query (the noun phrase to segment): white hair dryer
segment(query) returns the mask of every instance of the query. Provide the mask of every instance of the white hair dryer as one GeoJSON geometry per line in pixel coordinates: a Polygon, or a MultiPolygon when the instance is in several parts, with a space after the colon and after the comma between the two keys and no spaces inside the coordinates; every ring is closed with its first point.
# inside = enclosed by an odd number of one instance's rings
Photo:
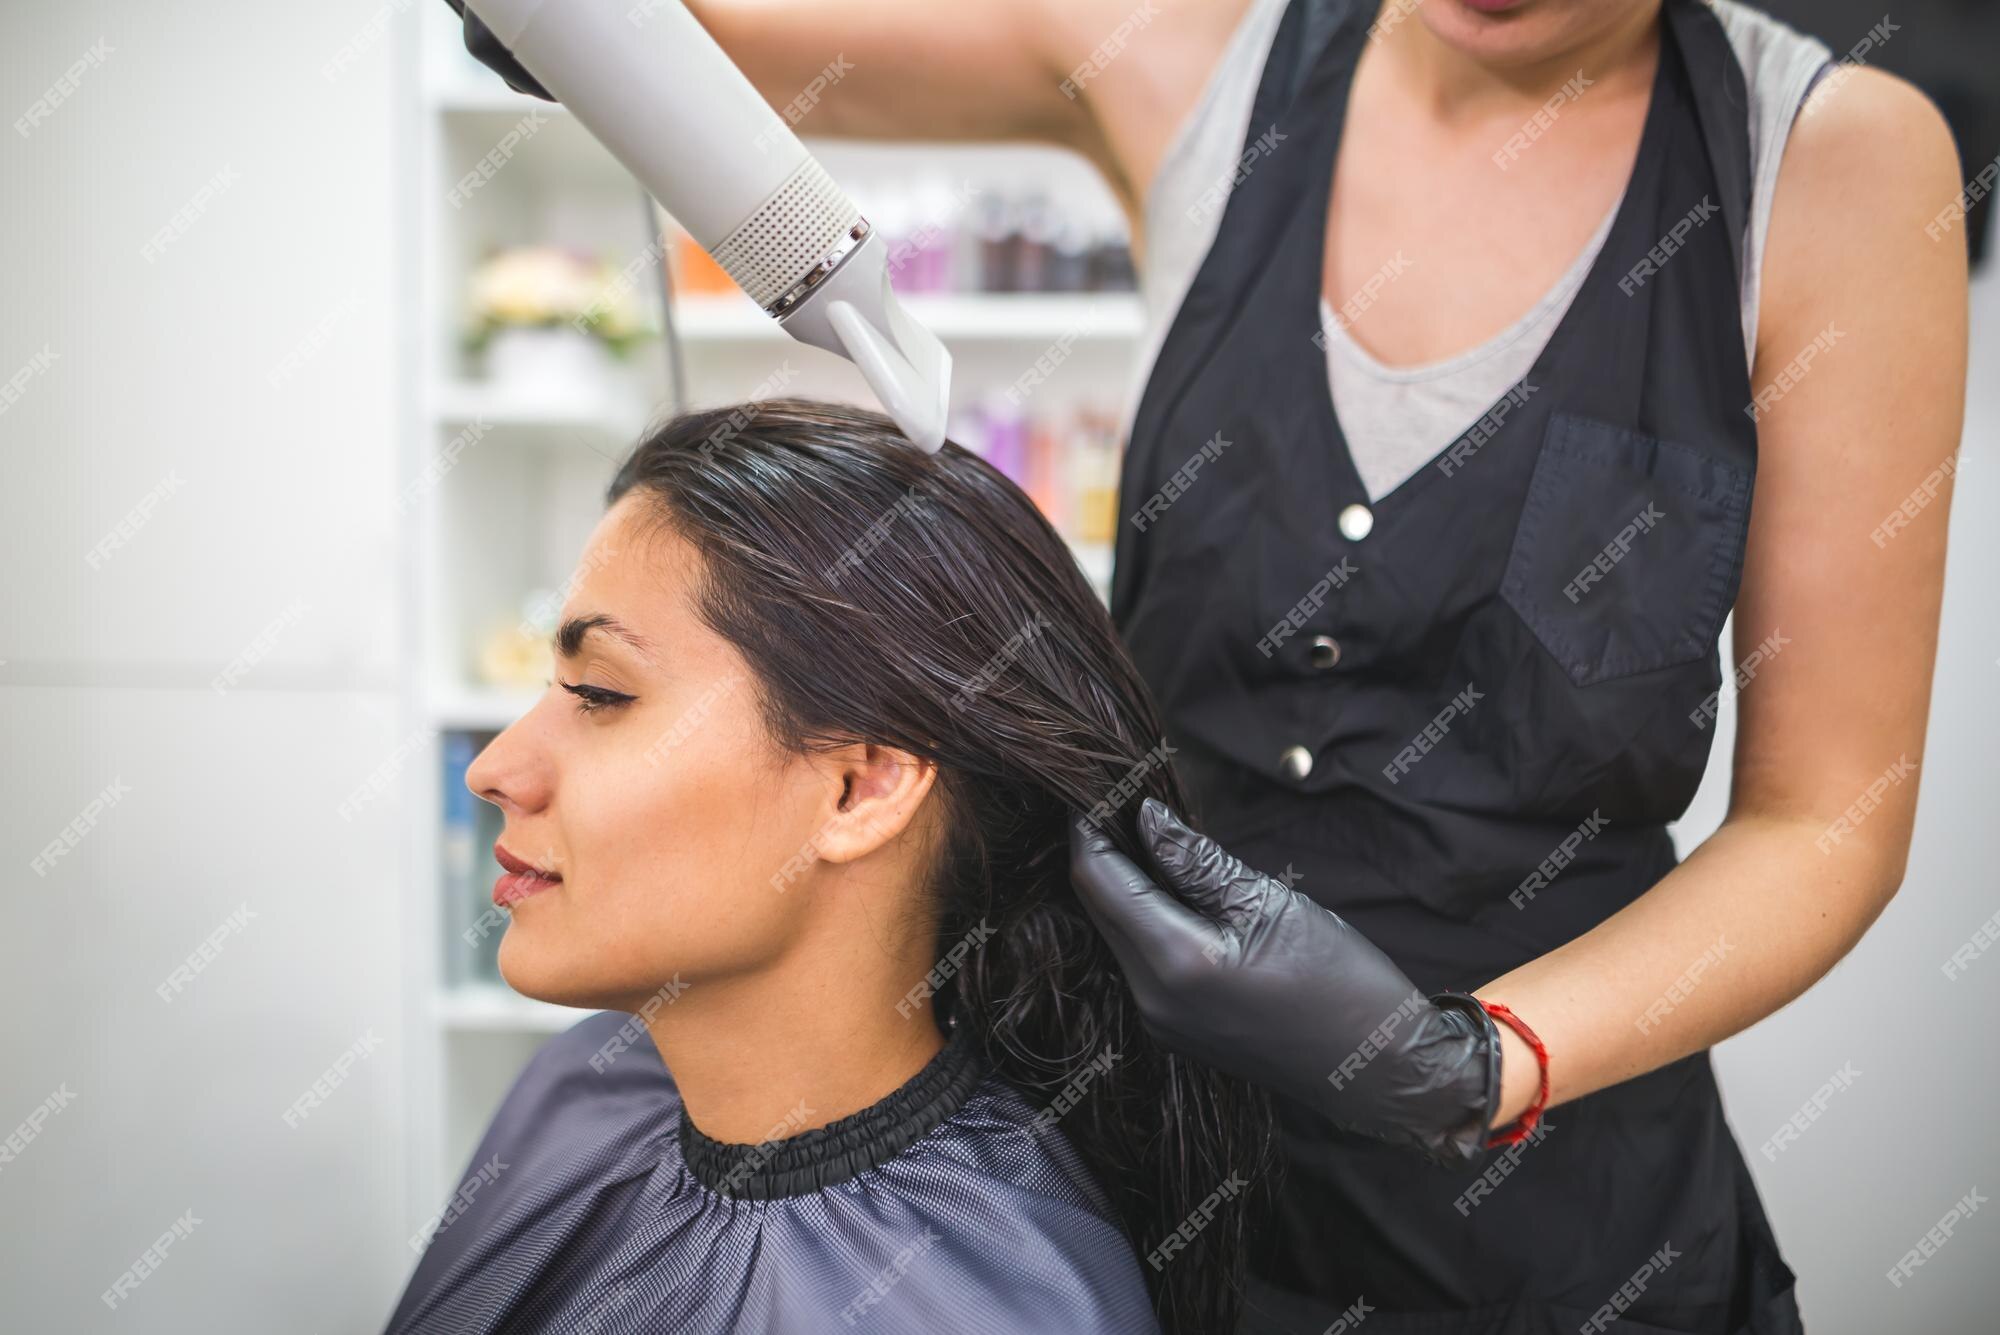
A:
{"type": "Polygon", "coordinates": [[[951,360],[940,340],[902,311],[888,279],[886,247],[857,208],[679,0],[467,0],[468,6],[537,81],[578,119],[761,307],[793,337],[851,359],[912,443],[934,453],[944,440],[951,360]]]}

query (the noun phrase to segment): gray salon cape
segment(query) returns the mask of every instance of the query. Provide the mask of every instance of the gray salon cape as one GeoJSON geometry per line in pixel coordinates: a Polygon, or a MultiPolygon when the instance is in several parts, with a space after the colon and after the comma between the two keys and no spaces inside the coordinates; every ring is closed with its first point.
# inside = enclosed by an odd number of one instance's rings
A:
{"type": "Polygon", "coordinates": [[[687,1123],[676,1087],[645,1030],[624,1014],[599,1013],[551,1041],[530,1061],[488,1129],[459,1188],[441,1210],[432,1239],[388,1325],[390,1335],[529,1332],[595,1335],[846,1332],[1157,1333],[1135,1255],[1061,1128],[1032,1130],[1036,1110],[986,1070],[963,1038],[956,1036],[920,1074],[876,1105],[822,1128],[748,1147],[714,1142],[687,1123]]]}

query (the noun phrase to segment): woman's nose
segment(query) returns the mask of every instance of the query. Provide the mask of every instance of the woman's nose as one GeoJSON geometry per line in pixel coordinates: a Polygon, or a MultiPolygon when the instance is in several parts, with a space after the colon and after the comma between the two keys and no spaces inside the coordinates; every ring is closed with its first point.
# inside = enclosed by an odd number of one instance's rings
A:
{"type": "Polygon", "coordinates": [[[552,790],[551,770],[545,748],[538,743],[534,720],[538,711],[532,710],[492,740],[467,769],[465,781],[470,792],[512,814],[530,814],[545,808],[552,790]]]}

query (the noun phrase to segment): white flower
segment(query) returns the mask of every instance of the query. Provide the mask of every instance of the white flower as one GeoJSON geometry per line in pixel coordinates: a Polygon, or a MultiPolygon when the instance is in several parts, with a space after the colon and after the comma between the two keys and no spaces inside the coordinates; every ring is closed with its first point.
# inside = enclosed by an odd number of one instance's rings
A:
{"type": "Polygon", "coordinates": [[[547,245],[503,250],[482,264],[472,276],[470,290],[474,319],[485,323],[526,325],[565,322],[585,312],[600,286],[595,265],[567,251],[547,245]]]}
{"type": "Polygon", "coordinates": [[[475,270],[467,287],[472,339],[476,345],[497,329],[506,327],[573,325],[620,350],[650,329],[640,308],[644,275],[620,271],[603,261],[554,245],[512,247],[495,253],[475,270]]]}

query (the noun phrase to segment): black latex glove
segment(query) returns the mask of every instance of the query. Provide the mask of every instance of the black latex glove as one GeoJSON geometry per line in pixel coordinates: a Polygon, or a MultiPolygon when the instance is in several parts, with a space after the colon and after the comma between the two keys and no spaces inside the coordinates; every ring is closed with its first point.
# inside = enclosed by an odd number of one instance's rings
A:
{"type": "Polygon", "coordinates": [[[500,75],[512,89],[552,102],[557,101],[516,59],[476,14],[467,12],[463,0],[446,0],[450,7],[462,19],[464,40],[467,50],[482,63],[500,75]]]}
{"type": "Polygon", "coordinates": [[[1301,1102],[1343,1128],[1420,1149],[1442,1163],[1463,1163],[1481,1153],[1499,1093],[1499,1047],[1492,1020],[1473,999],[1450,992],[1427,998],[1389,958],[1344,920],[1281,882],[1251,870],[1217,844],[1183,825],[1163,803],[1148,798],[1137,817],[1141,842],[1166,889],[1114,848],[1102,832],[1079,817],[1072,820],[1071,875],[1079,895],[1124,968],[1150,1035],[1170,1049],[1301,1102]]]}

